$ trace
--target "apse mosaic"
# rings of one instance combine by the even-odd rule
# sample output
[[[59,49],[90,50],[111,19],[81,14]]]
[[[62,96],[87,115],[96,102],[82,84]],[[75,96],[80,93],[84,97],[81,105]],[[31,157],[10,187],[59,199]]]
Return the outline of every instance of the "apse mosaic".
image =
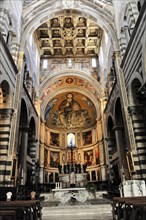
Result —
[[[96,119],[96,110],[94,104],[88,98],[83,95],[73,92],[75,93],[66,93],[58,95],[57,98],[54,99],[49,102],[48,105],[46,109],[45,119],[46,121],[46,125],[51,128],[69,128],[67,129],[74,128],[85,128],[90,127],[95,123]]]

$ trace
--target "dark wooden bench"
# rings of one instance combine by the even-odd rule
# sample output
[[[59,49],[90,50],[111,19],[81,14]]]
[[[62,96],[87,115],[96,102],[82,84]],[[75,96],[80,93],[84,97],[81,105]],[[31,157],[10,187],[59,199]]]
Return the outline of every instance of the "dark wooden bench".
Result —
[[[144,198],[140,199],[131,201],[133,200],[131,200],[125,201],[125,206],[123,212],[123,217],[124,219],[133,220],[146,220],[146,199],[142,199]]]
[[[142,197],[114,197],[113,200],[112,206],[113,220],[119,220],[123,219],[126,220],[130,220],[131,217],[131,220],[146,220],[146,219],[143,219],[143,215],[142,216],[140,219],[136,218],[135,219],[135,213],[137,212],[137,208],[141,208],[143,211],[143,213],[145,212],[144,210],[146,205],[145,200],[146,202],[146,197],[144,196]],[[132,217],[133,215],[134,217]]]
[[[26,220],[26,219],[33,220],[41,220],[42,218],[41,212],[41,208],[40,201],[38,200],[17,200],[13,201],[6,201],[0,202],[0,211],[15,211],[16,213],[16,219],[19,220],[19,219]]]
[[[15,211],[7,210],[0,210],[0,220],[16,220],[16,212]]]

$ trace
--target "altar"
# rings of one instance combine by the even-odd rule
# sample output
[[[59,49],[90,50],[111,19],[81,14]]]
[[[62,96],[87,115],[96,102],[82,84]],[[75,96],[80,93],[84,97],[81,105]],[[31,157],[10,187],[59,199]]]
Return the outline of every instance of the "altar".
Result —
[[[52,190],[53,194],[53,198],[58,199],[61,204],[65,204],[71,202],[75,203],[76,202],[81,203],[85,203],[89,198],[89,194],[87,190],[85,189],[87,188],[78,188],[74,187],[76,188],[70,188],[60,189],[62,188],[54,189]]]
[[[59,182],[63,183],[62,184],[62,188],[78,187],[85,187],[85,186],[87,183],[87,173],[76,173],[72,172],[68,174],[59,174]]]

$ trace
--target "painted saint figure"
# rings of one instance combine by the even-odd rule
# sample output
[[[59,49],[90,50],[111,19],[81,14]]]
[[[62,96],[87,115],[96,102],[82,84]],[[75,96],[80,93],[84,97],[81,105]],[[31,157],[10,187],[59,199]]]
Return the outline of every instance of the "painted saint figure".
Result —
[[[78,102],[74,100],[73,95],[72,93],[68,93],[66,97],[68,98],[62,102],[59,107],[60,114],[59,115],[59,119],[61,123],[62,124],[66,127],[76,127],[80,126],[83,120],[81,112],[81,108]]]

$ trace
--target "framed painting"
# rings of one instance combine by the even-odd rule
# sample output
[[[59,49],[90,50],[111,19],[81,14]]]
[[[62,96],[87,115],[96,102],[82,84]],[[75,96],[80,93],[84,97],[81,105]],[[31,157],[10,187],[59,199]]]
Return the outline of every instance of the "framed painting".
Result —
[[[50,145],[57,146],[59,146],[59,135],[60,134],[51,132],[50,135]]]
[[[84,164],[87,164],[87,166],[91,166],[95,165],[94,157],[93,152],[93,150],[87,150],[89,151],[85,151],[84,154]]]
[[[90,130],[91,131],[83,132],[83,145],[93,144],[92,143],[92,131]]]
[[[50,154],[50,165],[51,167],[55,167],[58,168],[58,166],[60,163],[60,153],[58,152],[51,151]]]

